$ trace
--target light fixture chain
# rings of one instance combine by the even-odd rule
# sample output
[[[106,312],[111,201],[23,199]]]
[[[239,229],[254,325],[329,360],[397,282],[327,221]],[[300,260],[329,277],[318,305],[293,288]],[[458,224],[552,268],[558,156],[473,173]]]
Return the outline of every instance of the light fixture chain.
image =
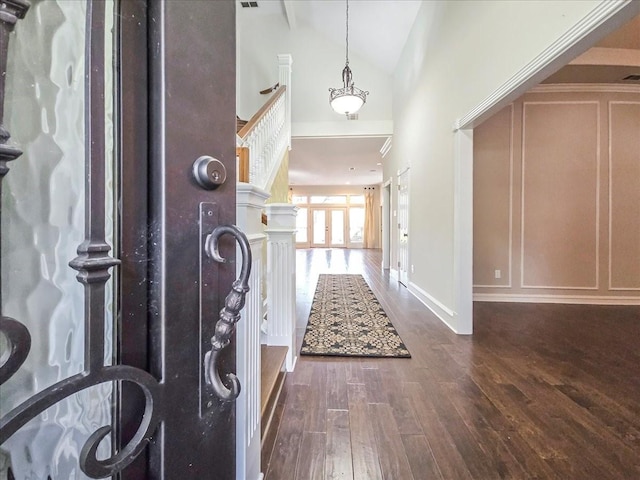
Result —
[[[349,4],[348,0],[346,0],[346,63],[347,67],[349,64],[349,60],[348,56],[349,50]]]

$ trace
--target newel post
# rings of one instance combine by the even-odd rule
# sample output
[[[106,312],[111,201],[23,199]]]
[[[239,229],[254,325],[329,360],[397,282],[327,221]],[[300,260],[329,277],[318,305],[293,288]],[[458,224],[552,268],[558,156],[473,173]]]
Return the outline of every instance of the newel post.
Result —
[[[276,203],[267,205],[268,227],[265,231],[267,235],[267,296],[268,300],[267,337],[267,345],[285,346],[289,348],[286,359],[286,371],[293,371],[297,358],[295,341],[296,285],[295,245],[296,215],[298,208],[291,204]]]

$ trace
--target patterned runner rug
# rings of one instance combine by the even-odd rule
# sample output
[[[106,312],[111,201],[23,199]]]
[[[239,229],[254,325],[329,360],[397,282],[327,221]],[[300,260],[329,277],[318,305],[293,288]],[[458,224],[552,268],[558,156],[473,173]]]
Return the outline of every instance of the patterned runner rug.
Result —
[[[305,355],[382,357],[410,357],[411,355],[373,293],[361,275],[347,274],[320,274],[300,354]]]

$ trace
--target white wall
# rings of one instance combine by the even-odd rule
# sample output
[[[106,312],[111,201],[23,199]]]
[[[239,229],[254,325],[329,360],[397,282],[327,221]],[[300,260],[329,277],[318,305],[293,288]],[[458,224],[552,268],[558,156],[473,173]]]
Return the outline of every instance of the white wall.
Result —
[[[284,16],[275,14],[269,15],[260,15],[239,11],[237,15],[237,112],[242,119],[249,119],[264,103],[268,97],[258,92],[275,84],[278,79],[277,54],[288,53],[292,55],[292,136],[372,135],[389,135],[392,130],[392,81],[391,76],[350,51],[350,62],[356,86],[370,92],[366,106],[359,113],[359,121],[350,121],[332,111],[328,103],[329,89],[343,86],[341,74],[344,67],[345,45],[336,43],[300,20],[295,30],[290,29]]]
[[[497,1],[426,1],[418,14],[394,77],[393,115],[394,121],[394,146],[389,163],[385,162],[383,178],[388,178],[407,165],[411,164],[409,261],[416,269],[410,276],[410,287],[446,321],[453,330],[462,333],[471,333],[472,325],[470,310],[463,314],[460,305],[456,305],[456,258],[454,233],[455,165],[453,123],[477,106],[602,3],[596,0],[551,2],[547,1]],[[472,232],[470,228],[465,234],[470,248]]]

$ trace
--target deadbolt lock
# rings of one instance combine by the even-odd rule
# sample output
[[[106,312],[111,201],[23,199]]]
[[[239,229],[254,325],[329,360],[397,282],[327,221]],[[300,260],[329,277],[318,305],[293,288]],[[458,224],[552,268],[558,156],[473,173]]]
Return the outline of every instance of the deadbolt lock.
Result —
[[[210,156],[201,156],[193,163],[193,175],[198,185],[207,190],[212,190],[223,184],[225,182],[227,175],[225,166],[218,160]]]

